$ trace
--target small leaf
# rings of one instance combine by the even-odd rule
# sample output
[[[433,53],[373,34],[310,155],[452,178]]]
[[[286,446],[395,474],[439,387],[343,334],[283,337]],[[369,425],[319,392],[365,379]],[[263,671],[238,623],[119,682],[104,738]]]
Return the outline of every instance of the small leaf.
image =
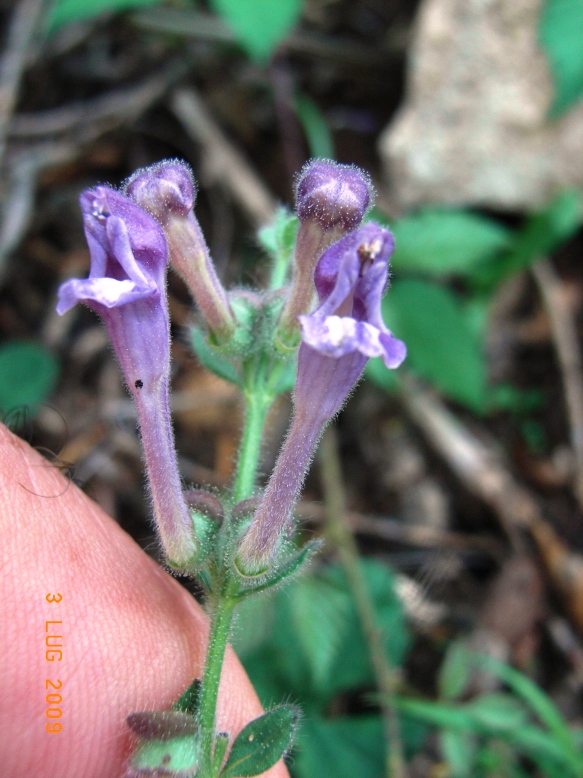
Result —
[[[302,94],[297,94],[295,101],[295,107],[298,117],[303,129],[308,142],[309,153],[311,157],[323,159],[335,159],[334,141],[326,119],[315,102],[306,95]]]
[[[259,775],[273,766],[291,747],[299,719],[299,711],[295,706],[286,705],[277,707],[251,722],[239,734],[234,742],[226,764],[221,774],[221,778],[244,778]]]
[[[277,211],[272,223],[260,229],[258,233],[258,239],[262,246],[271,256],[273,264],[270,282],[270,289],[274,290],[280,288],[287,282],[299,224],[299,218],[284,207],[280,207]]]
[[[271,0],[211,0],[211,4],[233,30],[241,46],[246,50],[250,57],[258,61],[265,61],[298,21],[302,10],[303,0],[279,0],[275,2]]]
[[[19,406],[28,406],[33,414],[40,404],[47,399],[57,382],[59,371],[59,363],[50,351],[39,343],[31,341],[11,341],[3,344],[0,348],[0,411],[7,413]]]
[[[437,276],[469,273],[510,245],[511,233],[492,220],[466,211],[428,209],[394,223],[391,228],[394,234],[396,249],[391,262],[392,268],[397,271],[422,272]]]
[[[182,711],[194,715],[198,712],[198,708],[202,683],[201,679],[195,678],[190,686],[172,707],[176,711]]]
[[[493,731],[512,730],[528,722],[529,717],[526,708],[520,700],[508,693],[496,693],[484,694],[465,706],[467,714],[480,725]]]
[[[555,88],[555,96],[550,111],[550,117],[556,118],[565,112],[583,93],[583,0],[546,0],[540,18],[538,31],[541,44],[549,60]]]
[[[161,0],[57,0],[50,12],[48,18],[49,29],[53,30],[70,23],[93,18],[106,13],[126,10],[132,8],[138,8],[156,4]]]
[[[383,302],[383,314],[389,328],[407,344],[408,354],[406,365],[430,381],[450,398],[458,401],[478,412],[484,412],[487,397],[486,366],[480,341],[471,327],[456,296],[446,288],[420,280],[403,280],[394,283]]]
[[[222,356],[209,344],[205,335],[202,331],[193,326],[190,330],[191,341],[193,349],[198,358],[203,365],[212,372],[221,378],[237,385],[241,386],[241,379],[239,374],[232,362]]]
[[[465,690],[471,677],[472,671],[475,667],[474,655],[467,647],[463,641],[459,640],[452,643],[449,647],[440,668],[437,681],[440,698],[447,700],[453,700],[460,697]]]

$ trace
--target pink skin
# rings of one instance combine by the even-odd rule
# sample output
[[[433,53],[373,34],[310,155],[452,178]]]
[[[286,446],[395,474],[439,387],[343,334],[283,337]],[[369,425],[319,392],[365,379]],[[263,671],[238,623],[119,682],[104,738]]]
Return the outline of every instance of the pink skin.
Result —
[[[202,610],[179,584],[155,564],[117,524],[35,451],[0,425],[0,583],[0,654],[4,673],[0,702],[0,774],[12,778],[119,778],[134,742],[124,722],[128,712],[168,708],[196,676],[200,677],[209,626]],[[218,705],[219,729],[236,733],[263,710],[234,652],[228,649]],[[46,621],[63,621],[49,627],[49,633],[62,635],[62,661],[46,660]],[[46,718],[46,696],[51,693],[62,695],[61,718]],[[264,775],[269,778],[285,778],[289,775],[281,761]],[[63,732],[47,733],[46,724],[59,721]],[[63,682],[59,691],[46,687],[46,679]],[[48,593],[63,595],[60,603],[47,603]]]

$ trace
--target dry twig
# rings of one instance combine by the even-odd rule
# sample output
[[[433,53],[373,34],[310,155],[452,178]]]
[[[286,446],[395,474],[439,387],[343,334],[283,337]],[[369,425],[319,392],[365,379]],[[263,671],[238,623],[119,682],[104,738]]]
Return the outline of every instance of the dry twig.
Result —
[[[549,260],[543,258],[537,261],[532,268],[532,272],[538,286],[550,324],[561,372],[570,428],[571,442],[575,459],[574,488],[579,505],[583,510],[583,365],[574,318],[574,313],[569,303],[562,283]]]
[[[276,208],[276,201],[245,158],[242,152],[235,147],[212,117],[200,96],[191,88],[182,88],[175,91],[171,98],[170,107],[196,142],[201,145],[203,152],[203,174],[208,182],[218,181],[229,189],[234,198],[256,226],[263,226],[271,220]]]

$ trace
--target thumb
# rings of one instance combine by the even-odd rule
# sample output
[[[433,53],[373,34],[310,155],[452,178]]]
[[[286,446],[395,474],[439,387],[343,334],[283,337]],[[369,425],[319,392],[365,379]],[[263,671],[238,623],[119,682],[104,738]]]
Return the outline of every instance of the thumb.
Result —
[[[124,719],[130,712],[168,708],[202,671],[208,632],[207,618],[192,596],[150,559],[118,525],[36,452],[0,424],[0,606],[3,629],[0,635],[0,650],[6,672],[0,704],[0,774],[16,778],[79,778],[115,778],[122,775],[133,741]],[[218,703],[218,729],[234,735],[263,710],[234,652],[227,650]],[[264,776],[282,778],[288,775],[281,761]]]

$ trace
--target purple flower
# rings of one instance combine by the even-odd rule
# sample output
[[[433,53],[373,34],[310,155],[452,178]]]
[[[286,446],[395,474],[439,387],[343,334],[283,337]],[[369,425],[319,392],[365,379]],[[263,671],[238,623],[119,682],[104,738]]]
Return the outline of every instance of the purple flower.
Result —
[[[167,241],[170,261],[173,267],[185,281],[217,343],[225,343],[233,335],[235,328],[235,319],[225,292],[217,276],[202,232],[193,212],[196,195],[196,188],[189,168],[181,162],[171,160],[137,171],[126,184],[125,191],[128,197],[153,216],[163,228]]]
[[[341,408],[361,375],[368,358],[380,356],[388,368],[397,368],[406,356],[405,344],[392,336],[382,320],[381,299],[387,284],[389,260],[395,246],[391,232],[370,221],[351,233],[327,250],[318,263],[315,274],[315,282],[321,305],[312,315],[300,317],[303,341],[299,349],[297,382],[294,397],[294,414],[289,432],[257,512],[239,547],[236,565],[246,575],[259,575],[267,569],[276,551],[281,536],[289,525],[293,508],[299,494],[316,445],[328,422]]]
[[[369,177],[356,166],[343,165],[327,160],[312,160],[303,169],[296,184],[296,208],[300,224],[295,249],[294,278],[278,331],[278,337],[281,343],[288,348],[295,347],[299,341],[298,316],[310,310],[314,294],[313,274],[317,263],[325,249],[360,224],[370,204],[373,192]]]
[[[91,262],[89,278],[68,280],[59,289],[58,313],[62,315],[79,302],[83,302],[99,314],[107,328],[128,387],[136,402],[154,511],[164,549],[171,564],[181,568],[194,557],[196,550],[193,524],[183,497],[178,471],[169,411],[170,325],[165,289],[167,262],[167,248],[162,230],[155,220],[128,198],[106,186],[84,192],[80,199]]]

